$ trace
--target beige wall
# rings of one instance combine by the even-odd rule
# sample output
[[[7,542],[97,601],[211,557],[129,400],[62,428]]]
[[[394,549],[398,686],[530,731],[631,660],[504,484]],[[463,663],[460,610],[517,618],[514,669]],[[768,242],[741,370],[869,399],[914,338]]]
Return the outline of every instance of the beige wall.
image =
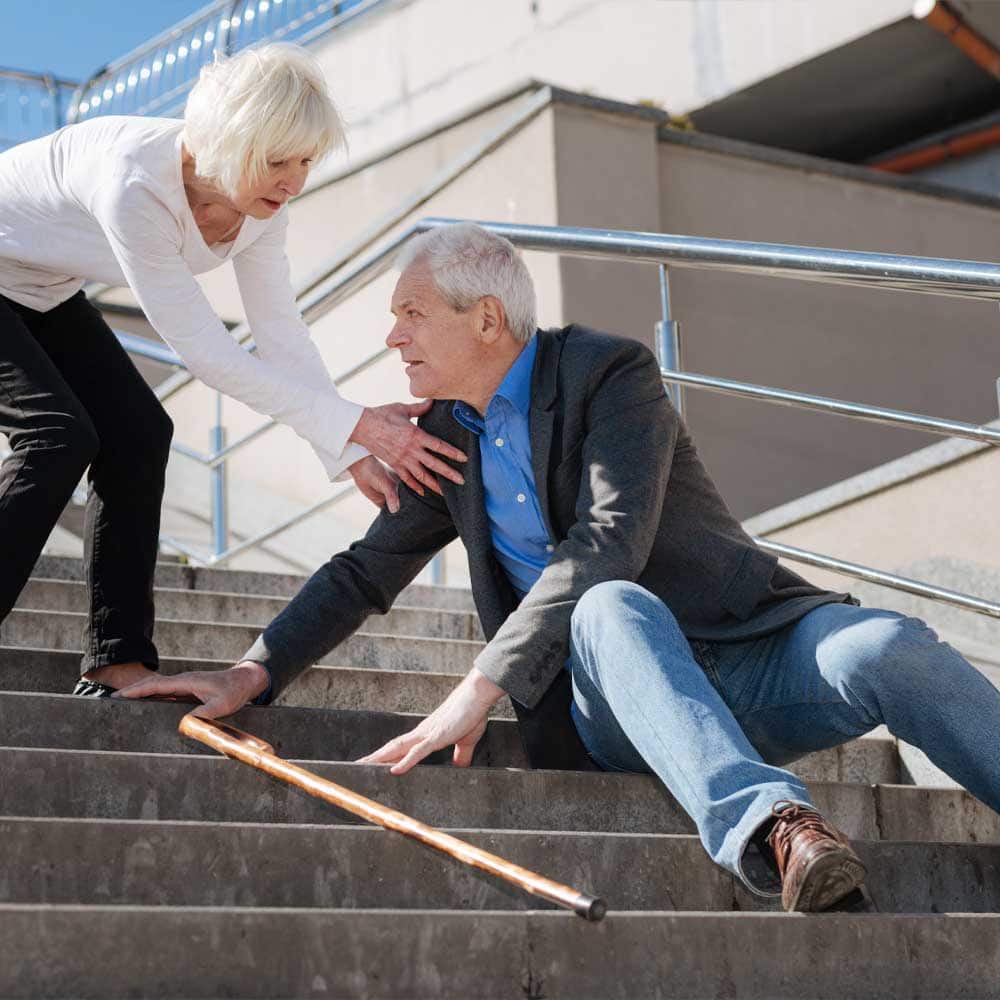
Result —
[[[359,19],[354,28],[334,34],[316,49],[349,122],[356,155],[384,145],[526,78],[537,78],[571,89],[632,102],[651,100],[675,113],[688,111],[911,14],[912,0],[840,0],[836,3],[794,0],[514,0],[399,0],[378,14]]]
[[[994,380],[1000,373],[1000,326],[995,305],[952,298],[675,268],[671,280],[675,318],[681,321],[685,368],[693,371],[975,422],[997,416]],[[996,236],[1000,215],[994,210],[843,179],[815,171],[787,167],[665,142],[659,147],[661,230],[679,234],[985,260],[996,259]],[[688,390],[689,418],[706,463],[739,517],[749,516],[929,443],[926,435],[824,415]]]

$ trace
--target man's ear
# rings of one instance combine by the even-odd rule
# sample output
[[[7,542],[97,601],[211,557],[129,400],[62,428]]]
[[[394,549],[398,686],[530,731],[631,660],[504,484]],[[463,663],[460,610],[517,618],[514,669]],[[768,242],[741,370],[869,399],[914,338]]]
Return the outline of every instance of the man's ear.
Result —
[[[503,306],[499,299],[493,296],[486,296],[479,301],[480,315],[480,336],[484,344],[493,344],[500,337],[506,325],[506,318]]]

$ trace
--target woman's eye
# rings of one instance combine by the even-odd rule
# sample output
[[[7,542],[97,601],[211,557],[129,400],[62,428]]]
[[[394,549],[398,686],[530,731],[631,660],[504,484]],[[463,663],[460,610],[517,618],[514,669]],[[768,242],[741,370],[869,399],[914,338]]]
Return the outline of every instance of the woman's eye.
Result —
[[[280,161],[273,161],[268,164],[270,168],[279,168],[284,166],[287,161],[282,160]]]

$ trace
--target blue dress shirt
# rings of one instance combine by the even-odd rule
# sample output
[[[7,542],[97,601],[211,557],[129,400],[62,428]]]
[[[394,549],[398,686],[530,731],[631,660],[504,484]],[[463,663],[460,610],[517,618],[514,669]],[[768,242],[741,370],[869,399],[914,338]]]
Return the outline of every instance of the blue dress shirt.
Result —
[[[453,415],[456,420],[479,437],[486,510],[489,519],[494,550],[513,587],[522,598],[536,581],[547,564],[554,549],[541,512],[534,479],[529,432],[529,415],[532,372],[537,351],[537,341],[533,336],[510,369],[489,404],[484,418],[472,407],[460,401],[454,404]]]

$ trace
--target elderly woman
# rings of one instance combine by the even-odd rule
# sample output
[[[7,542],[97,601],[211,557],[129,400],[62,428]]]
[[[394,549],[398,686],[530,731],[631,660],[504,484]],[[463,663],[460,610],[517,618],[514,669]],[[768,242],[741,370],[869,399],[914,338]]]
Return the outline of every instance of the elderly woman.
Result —
[[[288,200],[302,191],[312,163],[343,142],[343,127],[317,64],[301,48],[274,44],[207,67],[191,93],[184,121],[110,116],[71,126],[0,155],[0,432],[7,434],[13,452],[0,469],[0,622],[8,614],[80,477],[88,467],[90,488],[85,521],[85,570],[90,602],[78,694],[103,695],[141,679],[159,666],[153,639],[153,581],[162,493],[173,424],[81,288],[86,280],[129,286],[154,328],[202,382],[291,427],[311,444],[332,480],[350,474],[369,499],[397,507],[394,480],[372,455],[387,462],[408,485],[440,491],[433,474],[461,482],[461,476],[433,453],[462,462],[466,456],[415,427],[409,419],[424,412],[425,404],[363,408],[339,396],[296,308],[285,251]],[[254,358],[230,337],[194,278],[231,260],[258,352]]]

